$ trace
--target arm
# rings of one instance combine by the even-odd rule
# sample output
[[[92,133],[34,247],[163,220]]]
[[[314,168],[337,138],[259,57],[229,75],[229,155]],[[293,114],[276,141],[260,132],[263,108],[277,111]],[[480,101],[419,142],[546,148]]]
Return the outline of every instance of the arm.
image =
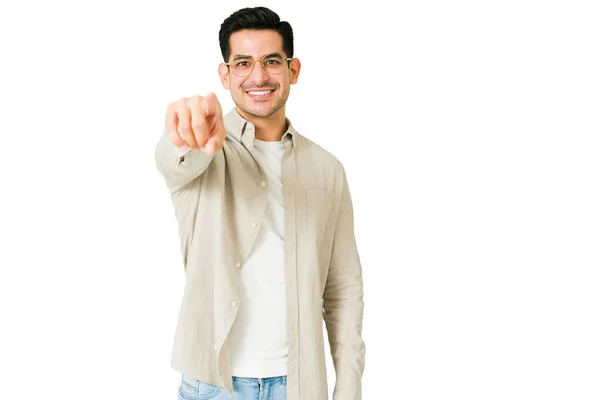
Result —
[[[209,155],[202,151],[194,151],[190,149],[182,149],[174,144],[167,133],[162,135],[155,148],[155,161],[158,169],[164,179],[167,186],[172,192],[181,188],[203,173],[207,168],[215,155]]]
[[[363,313],[363,292],[362,271],[354,235],[353,206],[345,173],[343,173],[343,188],[336,222],[332,254],[330,265],[323,297],[324,319],[326,326],[336,377],[333,400],[360,400],[362,396],[361,380],[365,362],[365,345],[361,337]]]
[[[206,97],[196,96],[181,99],[169,105],[166,112],[164,133],[155,147],[155,159],[157,167],[171,192],[177,191],[203,173],[208,167],[214,156],[215,152],[221,149],[226,136],[226,131],[223,124],[221,107],[214,93],[209,93]]]

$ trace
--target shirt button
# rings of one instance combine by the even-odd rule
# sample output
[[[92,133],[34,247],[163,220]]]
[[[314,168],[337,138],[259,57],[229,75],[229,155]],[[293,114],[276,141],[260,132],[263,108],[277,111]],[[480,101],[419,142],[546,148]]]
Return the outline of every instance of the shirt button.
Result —
[[[215,350],[217,350],[217,346],[215,343],[213,346]]]
[[[241,267],[241,263],[240,262],[236,262],[235,267],[236,265],[237,270],[238,269]]]
[[[260,185],[263,187],[266,187],[267,185],[266,181],[261,181]]]
[[[232,301],[231,304],[232,307],[236,307],[238,303],[237,301]]]
[[[257,226],[257,224],[256,223],[252,223],[252,228],[256,228]]]

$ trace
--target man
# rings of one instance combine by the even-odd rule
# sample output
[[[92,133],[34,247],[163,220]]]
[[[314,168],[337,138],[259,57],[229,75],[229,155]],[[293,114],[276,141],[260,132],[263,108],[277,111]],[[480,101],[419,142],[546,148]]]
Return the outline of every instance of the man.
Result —
[[[296,131],[284,112],[291,85],[297,83],[301,62],[293,56],[293,33],[290,25],[268,8],[242,8],[226,19],[221,26],[219,37],[224,63],[219,64],[219,75],[224,88],[230,91],[236,107],[224,116],[215,94],[180,99],[167,107],[165,133],[156,146],[156,162],[170,192],[178,222],[186,280],[173,346],[172,367],[182,374],[179,399],[292,400],[326,400],[328,391],[322,325],[325,321],[336,377],[334,400],[361,400],[361,380],[364,367],[365,346],[361,336],[363,312],[362,272],[354,236],[352,203],[344,168],[335,157]]]

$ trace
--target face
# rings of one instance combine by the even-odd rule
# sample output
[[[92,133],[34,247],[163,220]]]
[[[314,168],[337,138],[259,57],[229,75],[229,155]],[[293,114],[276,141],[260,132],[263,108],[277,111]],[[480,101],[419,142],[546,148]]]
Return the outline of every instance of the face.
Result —
[[[284,106],[288,98],[290,90],[290,84],[296,84],[300,69],[300,60],[294,59],[288,62],[284,59],[289,56],[283,51],[283,40],[280,34],[273,30],[242,30],[232,34],[230,38],[230,46],[231,50],[228,62],[232,63],[247,60],[246,65],[250,65],[253,59],[257,61],[250,75],[243,77],[236,76],[224,63],[219,66],[220,77],[224,88],[230,90],[233,99],[239,110],[254,117],[266,118],[274,115],[278,112],[285,112]],[[267,73],[261,66],[261,60],[263,56],[279,52],[283,57],[282,62],[285,67],[283,73],[275,75]],[[239,58],[250,55],[251,59],[245,58]]]

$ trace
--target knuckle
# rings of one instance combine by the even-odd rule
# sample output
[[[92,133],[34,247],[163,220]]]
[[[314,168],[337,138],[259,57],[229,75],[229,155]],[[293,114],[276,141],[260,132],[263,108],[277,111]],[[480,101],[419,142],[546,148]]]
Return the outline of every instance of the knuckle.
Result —
[[[178,103],[177,102],[173,102],[169,104],[168,104],[166,108],[166,113],[167,115],[172,114],[176,111]]]
[[[188,105],[191,106],[196,106],[200,104],[202,104],[203,100],[204,100],[203,97],[197,95],[193,95],[195,96],[190,97],[188,101]]]
[[[190,123],[184,120],[182,122],[181,120],[178,126],[178,129],[183,132],[188,132],[190,129]]]
[[[187,102],[185,98],[181,98],[181,99],[177,101],[170,104],[169,107],[172,111],[176,112],[180,112]]]

